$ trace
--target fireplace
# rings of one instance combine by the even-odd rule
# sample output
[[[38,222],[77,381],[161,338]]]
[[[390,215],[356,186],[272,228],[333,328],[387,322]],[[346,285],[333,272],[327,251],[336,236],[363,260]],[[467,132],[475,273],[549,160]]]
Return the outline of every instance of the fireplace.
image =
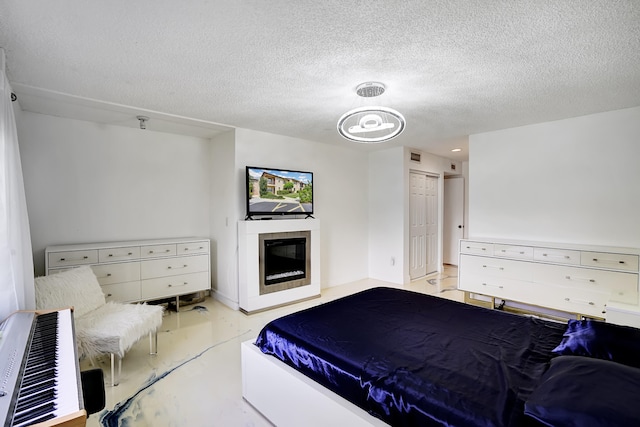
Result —
[[[243,312],[250,313],[302,300],[320,296],[320,269],[319,260],[320,248],[319,221],[315,219],[292,219],[290,220],[253,221],[240,221],[238,225],[239,259],[238,283],[239,289],[239,307]]]
[[[260,253],[259,257],[260,285],[260,295],[276,292],[310,284],[310,231],[302,231],[298,232],[272,233],[259,234]]]

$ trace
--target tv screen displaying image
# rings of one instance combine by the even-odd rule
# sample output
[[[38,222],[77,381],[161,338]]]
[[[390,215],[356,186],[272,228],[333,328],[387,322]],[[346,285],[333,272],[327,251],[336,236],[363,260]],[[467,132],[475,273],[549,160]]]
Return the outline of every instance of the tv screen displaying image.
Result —
[[[246,185],[247,217],[258,215],[305,215],[309,216],[313,214],[313,173],[309,172],[280,169],[272,169],[247,166],[246,171]]]

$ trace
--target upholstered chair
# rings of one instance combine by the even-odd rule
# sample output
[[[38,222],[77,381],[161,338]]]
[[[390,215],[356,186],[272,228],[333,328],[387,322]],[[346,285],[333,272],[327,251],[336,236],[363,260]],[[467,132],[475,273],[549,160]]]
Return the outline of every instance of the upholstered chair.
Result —
[[[36,309],[57,309],[73,307],[77,348],[79,357],[89,357],[93,365],[94,358],[100,355],[111,354],[111,381],[113,387],[119,384],[122,360],[126,352],[140,339],[148,334],[150,341],[150,354],[157,354],[157,329],[161,326],[163,309],[161,306],[107,302],[95,275],[89,266],[83,266],[51,275],[35,278]]]

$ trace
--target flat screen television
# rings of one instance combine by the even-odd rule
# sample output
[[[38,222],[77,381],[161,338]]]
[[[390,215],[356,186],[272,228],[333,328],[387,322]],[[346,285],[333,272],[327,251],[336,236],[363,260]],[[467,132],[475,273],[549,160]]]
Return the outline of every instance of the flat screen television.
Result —
[[[313,189],[313,172],[246,166],[246,215],[249,220],[252,216],[279,215],[305,215],[310,218],[314,212]]]

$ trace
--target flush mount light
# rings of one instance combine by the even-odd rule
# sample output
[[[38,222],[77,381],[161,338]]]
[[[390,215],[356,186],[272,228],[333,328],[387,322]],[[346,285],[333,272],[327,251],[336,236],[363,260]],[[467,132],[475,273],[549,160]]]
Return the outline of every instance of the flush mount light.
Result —
[[[450,151],[454,152],[459,152],[462,150],[459,148],[455,148]]]
[[[405,129],[405,118],[397,111],[388,107],[372,106],[353,109],[344,114],[339,120],[337,126],[339,134],[346,139],[363,143],[377,143],[389,140],[399,135]],[[386,90],[385,85],[379,82],[366,82],[356,86],[356,92],[358,96],[365,98],[370,98],[382,95]]]
[[[358,142],[365,143],[377,143],[389,140],[399,135],[405,129],[405,119],[399,112],[393,109],[385,107],[361,107],[350,111],[344,114],[338,122],[337,126],[339,134],[347,139]]]

